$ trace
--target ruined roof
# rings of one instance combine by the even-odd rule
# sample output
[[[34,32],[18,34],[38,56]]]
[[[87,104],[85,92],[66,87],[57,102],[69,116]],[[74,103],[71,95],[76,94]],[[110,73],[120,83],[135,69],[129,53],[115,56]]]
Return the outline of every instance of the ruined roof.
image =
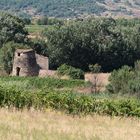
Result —
[[[32,49],[17,49],[16,52],[19,53],[25,53],[35,51]]]

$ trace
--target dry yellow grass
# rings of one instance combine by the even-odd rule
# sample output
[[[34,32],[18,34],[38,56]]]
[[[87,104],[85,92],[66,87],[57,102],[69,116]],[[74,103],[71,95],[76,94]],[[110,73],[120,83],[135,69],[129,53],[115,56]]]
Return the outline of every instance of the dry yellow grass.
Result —
[[[0,109],[0,140],[140,140],[140,121],[139,119],[129,118],[112,118],[105,116],[95,116],[97,115],[90,117],[91,116],[84,117],[78,118],[80,117],[73,117],[63,114],[59,112],[45,111],[47,112],[31,111],[27,111],[25,110],[21,112],[19,111],[15,111],[3,109]]]

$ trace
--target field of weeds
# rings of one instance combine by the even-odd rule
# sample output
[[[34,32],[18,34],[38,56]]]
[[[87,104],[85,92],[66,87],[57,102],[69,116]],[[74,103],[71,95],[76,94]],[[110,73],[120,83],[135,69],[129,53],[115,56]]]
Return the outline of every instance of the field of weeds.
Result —
[[[112,118],[104,116],[98,116],[74,117],[58,112],[54,112],[49,110],[45,111],[46,112],[32,110],[28,111],[27,110],[19,111],[14,110],[0,109],[0,122],[0,139],[3,140],[139,140],[140,138],[140,121],[139,119],[131,118],[124,118],[114,117]]]

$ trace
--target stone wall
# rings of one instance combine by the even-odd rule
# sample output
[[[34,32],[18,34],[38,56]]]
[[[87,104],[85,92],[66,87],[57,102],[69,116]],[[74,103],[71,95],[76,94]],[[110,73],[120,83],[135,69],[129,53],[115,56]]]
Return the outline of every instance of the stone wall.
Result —
[[[109,79],[108,81],[110,74],[111,73],[97,73],[99,74],[86,73],[85,76],[85,81],[88,81],[92,83],[97,85],[97,87],[100,87],[102,91],[106,88],[104,87],[109,83]]]
[[[48,57],[45,57],[41,55],[37,54],[35,54],[36,58],[36,61],[40,68],[40,69],[44,70],[48,70],[49,68],[49,62]]]

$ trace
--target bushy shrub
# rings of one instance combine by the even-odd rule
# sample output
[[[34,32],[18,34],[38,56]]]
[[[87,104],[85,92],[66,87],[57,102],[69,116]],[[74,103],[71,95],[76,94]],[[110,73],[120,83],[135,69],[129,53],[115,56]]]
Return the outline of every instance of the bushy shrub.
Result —
[[[109,79],[110,82],[107,86],[107,91],[110,93],[119,94],[117,93],[123,94],[134,95],[138,97],[140,97],[140,70],[139,72],[140,68],[140,63],[138,60],[135,64],[135,68],[133,70],[131,67],[125,66],[118,70],[114,70],[111,74],[111,75]]]
[[[129,94],[131,92],[129,87],[130,83],[130,81],[134,80],[135,78],[135,73],[132,69],[131,67],[125,66],[123,67],[122,68],[118,70],[114,70],[111,74],[111,76],[109,78],[109,82],[110,82],[108,86],[107,85],[107,90],[111,93],[117,93],[115,94],[119,93],[124,94]]]
[[[128,83],[128,87],[131,94],[135,94],[140,97],[140,61],[139,60],[135,62],[134,72],[135,74],[134,78],[130,79],[129,79]]]
[[[75,68],[71,66],[64,64],[60,66],[57,70],[58,74],[64,76],[62,75],[66,75],[73,79],[83,79],[84,77],[84,73],[81,69]]]

